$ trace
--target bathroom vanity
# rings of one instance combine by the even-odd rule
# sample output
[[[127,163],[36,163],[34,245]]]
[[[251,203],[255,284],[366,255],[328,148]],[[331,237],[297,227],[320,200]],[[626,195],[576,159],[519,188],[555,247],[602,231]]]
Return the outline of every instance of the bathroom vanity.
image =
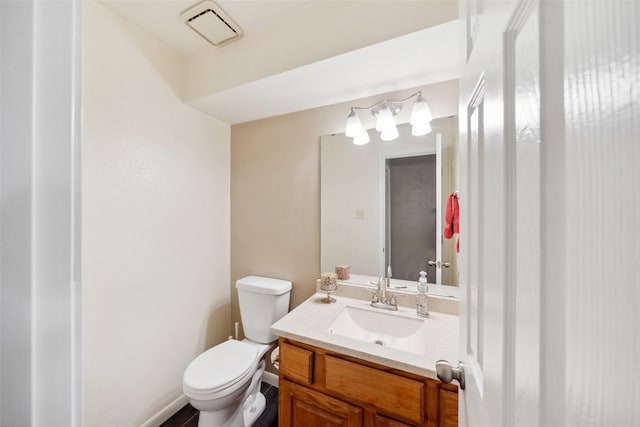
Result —
[[[429,319],[415,317],[415,310],[401,307],[397,313],[370,308],[368,301],[338,296],[336,304],[321,304],[322,294],[316,294],[271,327],[272,331],[279,336],[280,353],[279,388],[279,423],[280,427],[315,426],[394,426],[454,427],[458,425],[458,386],[453,384],[445,384],[436,379],[435,362],[439,359],[457,360],[458,316],[433,312]],[[343,324],[346,316],[350,318],[348,327]]]
[[[374,426],[378,427],[423,426],[457,427],[457,386],[390,368],[284,338],[280,338],[279,427],[312,426]]]

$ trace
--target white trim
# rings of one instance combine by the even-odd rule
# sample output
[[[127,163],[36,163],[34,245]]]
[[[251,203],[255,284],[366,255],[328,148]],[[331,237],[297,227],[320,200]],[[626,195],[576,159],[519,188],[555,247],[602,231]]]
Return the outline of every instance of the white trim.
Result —
[[[32,324],[31,328],[32,352],[32,410],[32,425],[66,425],[80,427],[82,418],[81,397],[80,288],[76,274],[80,255],[80,224],[75,214],[81,210],[79,158],[81,125],[79,115],[81,111],[82,19],[82,2],[68,1],[58,3],[34,1],[33,29],[34,30],[32,84],[34,89],[32,101],[33,132],[32,141],[32,209],[31,213],[32,241]],[[55,369],[51,369],[51,360],[57,360]],[[54,346],[51,337],[57,337]]]
[[[390,259],[386,253],[390,253],[390,249],[387,245],[387,223],[389,219],[387,213],[387,188],[386,159],[383,154],[378,153],[378,195],[379,201],[378,205],[379,211],[379,231],[378,235],[379,239],[378,250],[378,275],[385,274],[387,261],[390,265]]]
[[[391,265],[389,254],[391,250],[390,243],[387,247],[387,230],[386,228],[387,220],[390,220],[390,215],[387,215],[387,205],[386,170],[387,160],[430,155],[436,155],[436,163],[441,162],[441,149],[434,147],[433,149],[427,148],[401,150],[389,153],[385,152],[378,153],[378,178],[379,212],[380,217],[379,226],[379,248],[385,248],[379,252],[379,274],[386,274],[387,268],[387,259],[389,260],[388,264]],[[441,212],[437,212],[437,224],[441,227],[442,219]],[[437,179],[441,182],[441,169],[436,164]],[[441,132],[436,134],[436,145],[441,144]],[[436,229],[436,239],[441,247],[441,240],[437,237],[442,235]],[[440,203],[441,188],[437,196],[437,203]],[[438,249],[436,249],[436,259],[441,259],[438,255]],[[436,284],[440,284],[436,279]]]
[[[485,76],[483,72],[480,76],[467,105],[467,132],[466,153],[467,161],[465,199],[467,207],[463,214],[466,222],[464,228],[470,231],[465,235],[467,250],[465,272],[467,284],[465,291],[465,309],[461,313],[461,322],[464,322],[464,331],[461,335],[463,339],[464,351],[464,361],[470,368],[476,388],[478,399],[482,401],[484,394],[484,383],[481,362],[484,342],[483,337],[483,297],[484,281],[483,271],[484,255],[482,250],[484,242],[483,235],[483,222],[484,208],[481,196],[484,191],[484,167],[483,163],[484,117],[483,107],[485,91]],[[473,176],[471,172],[473,161],[472,155],[472,141],[471,122],[473,114],[478,111],[477,145],[476,164]],[[475,319],[471,318],[470,306],[472,301],[472,286],[476,286],[477,290],[476,305],[478,309]],[[475,337],[471,337],[473,321],[477,322],[477,331]],[[471,215],[476,215],[477,220],[475,230],[471,219]],[[471,344],[474,339],[477,347],[471,351]],[[477,181],[477,191],[472,191],[473,183]],[[473,200],[476,204],[473,212],[474,206]]]
[[[436,137],[436,220],[436,260],[442,262],[443,262],[442,249],[442,217],[443,219],[442,210],[442,134],[437,132]],[[442,285],[442,267],[440,268],[436,267],[436,277],[435,284]]]
[[[174,415],[187,404],[189,401],[186,395],[182,394],[168,405],[162,409],[144,423],[139,426],[142,427],[157,427],[166,421]]]
[[[540,20],[545,23],[545,30],[540,32],[540,87],[541,111],[540,122],[541,154],[541,247],[540,342],[540,426],[566,425],[565,412],[566,388],[564,370],[567,365],[565,340],[567,318],[567,273],[566,248],[572,243],[566,239],[567,206],[566,201],[566,161],[565,116],[563,95],[565,38],[564,33],[564,5],[554,2],[541,2],[539,6]]]
[[[71,408],[71,416],[72,426],[79,427],[83,426],[82,359],[82,286],[81,277],[82,255],[82,202],[81,193],[82,159],[81,150],[82,136],[83,86],[83,45],[84,5],[82,1],[74,1],[71,13],[72,27],[72,37],[71,68],[72,74],[70,127],[73,139],[71,143],[71,210],[71,263],[72,286],[71,293],[71,378],[72,383]]]
[[[25,2],[0,2],[0,33],[0,84],[2,88],[0,99],[0,115],[3,123],[0,129],[0,204],[1,208],[0,223],[0,292],[0,374],[0,425],[33,425],[31,413],[32,399],[31,379],[32,375],[30,358],[32,353],[31,324],[32,295],[31,290],[32,270],[31,220],[32,154],[33,125],[32,104],[34,88],[32,80],[33,61],[32,48],[35,36],[33,25],[34,3]]]
[[[464,246],[460,252],[458,260],[459,286],[460,293],[459,318],[460,327],[459,346],[460,361],[464,366],[467,377],[467,389],[459,395],[460,426],[491,425],[488,421],[482,361],[484,348],[483,329],[486,320],[483,307],[483,286],[482,265],[484,261],[482,224],[483,208],[482,200],[484,181],[483,177],[484,119],[485,73],[481,72],[466,102],[460,98],[460,108],[464,113],[464,120],[460,128],[462,137],[459,142],[457,165],[458,180],[457,184],[464,197],[459,201],[461,226],[464,233]],[[478,308],[474,313],[472,305]]]
[[[77,215],[81,210],[79,181],[82,86],[81,82],[82,48],[82,3],[76,0],[57,3],[30,1],[2,3],[1,30],[3,38],[0,54],[3,93],[0,108],[4,125],[0,136],[2,153],[2,215],[0,225],[2,233],[0,290],[3,294],[0,333],[2,341],[0,376],[2,399],[0,425],[62,425],[76,427],[82,424],[81,393],[80,290],[77,278],[80,250],[80,224]],[[52,360],[56,360],[55,369],[51,369]]]
[[[278,375],[265,371],[262,376],[262,381],[274,387],[278,388],[279,386],[279,379]]]
[[[517,243],[516,200],[517,178],[515,108],[516,74],[515,76],[516,54],[515,44],[520,32],[531,16],[536,5],[534,0],[521,0],[516,6],[503,34],[504,107],[505,179],[505,245],[506,251],[504,276],[506,285],[503,297],[504,309],[504,320],[503,341],[504,345],[502,391],[503,389],[503,426],[510,426],[514,424],[516,415],[515,408],[515,376],[516,304],[516,251]]]

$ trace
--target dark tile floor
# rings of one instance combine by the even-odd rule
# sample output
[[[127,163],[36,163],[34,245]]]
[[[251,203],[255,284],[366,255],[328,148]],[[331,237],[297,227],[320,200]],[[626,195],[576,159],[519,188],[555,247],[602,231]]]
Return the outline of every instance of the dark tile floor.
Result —
[[[258,418],[252,427],[278,427],[278,388],[262,382],[261,389],[266,398],[266,406],[265,410],[259,418]],[[188,404],[159,427],[197,427],[198,421],[198,416],[199,412]]]

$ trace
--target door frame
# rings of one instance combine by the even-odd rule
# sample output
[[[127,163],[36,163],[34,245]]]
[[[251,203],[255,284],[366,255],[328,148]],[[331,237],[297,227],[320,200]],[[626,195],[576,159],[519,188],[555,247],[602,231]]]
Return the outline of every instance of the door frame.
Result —
[[[379,218],[379,249],[380,247],[378,262],[381,274],[386,274],[387,264],[387,254],[389,250],[386,245],[387,239],[387,201],[388,195],[386,189],[386,161],[390,159],[404,158],[431,155],[436,155],[436,214],[437,218],[436,225],[436,260],[442,260],[442,240],[437,237],[442,235],[442,145],[442,135],[439,131],[436,135],[436,144],[435,149],[429,149],[419,150],[411,149],[403,152],[385,153],[379,153],[378,160],[378,172]],[[435,284],[441,284],[441,273],[440,269],[436,268],[436,279]]]
[[[2,390],[0,425],[67,425],[73,427],[82,425],[80,244],[81,240],[80,157],[82,97],[82,2],[78,0],[54,2],[26,0],[14,2],[0,2],[0,78],[3,93],[0,99],[0,152],[0,189],[2,209],[0,220],[0,286],[2,297],[0,304],[2,352],[0,359],[0,383]]]

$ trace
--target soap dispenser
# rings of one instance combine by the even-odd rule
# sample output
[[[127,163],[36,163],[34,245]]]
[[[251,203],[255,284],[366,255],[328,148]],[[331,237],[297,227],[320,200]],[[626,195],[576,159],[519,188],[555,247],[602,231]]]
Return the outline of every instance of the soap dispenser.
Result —
[[[417,315],[424,317],[429,317],[428,302],[428,284],[425,270],[420,272],[420,277],[418,282],[416,299],[417,305],[416,307]]]

